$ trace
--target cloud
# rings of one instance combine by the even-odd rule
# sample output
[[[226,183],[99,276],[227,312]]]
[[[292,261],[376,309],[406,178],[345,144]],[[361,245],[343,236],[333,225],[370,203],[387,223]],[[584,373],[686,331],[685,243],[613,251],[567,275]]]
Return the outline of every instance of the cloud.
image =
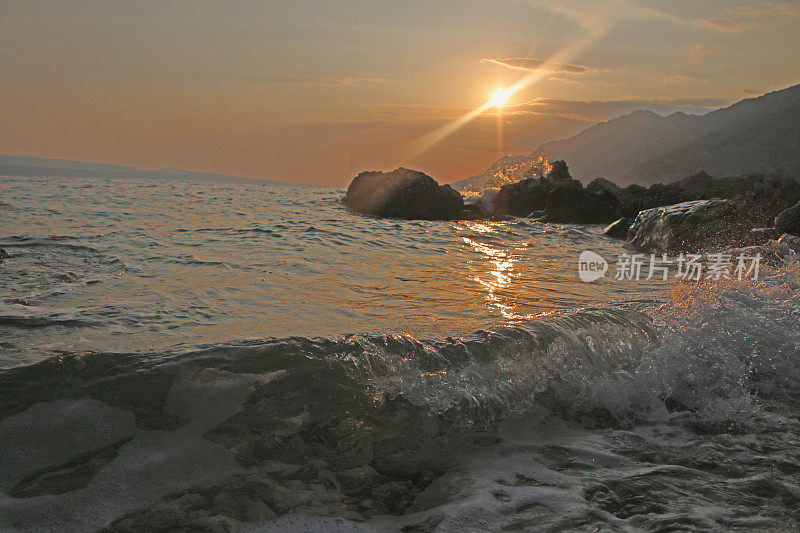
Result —
[[[625,22],[637,20],[659,20],[680,26],[685,26],[723,32],[736,33],[773,23],[780,18],[800,18],[800,5],[796,2],[761,2],[754,5],[737,6],[725,9],[713,16],[697,19],[682,17],[648,5],[636,0],[607,0],[602,2],[582,0],[517,0],[527,4],[541,7],[572,20],[596,36],[606,35],[614,26]]]
[[[559,81],[563,83],[576,84],[580,83],[580,81],[568,75],[564,74],[558,74],[550,77],[549,79]]]
[[[513,70],[524,70],[529,71],[538,70],[555,73],[573,73],[573,74],[590,72],[596,70],[587,66],[564,63],[554,63],[543,59],[522,57],[516,58],[499,58],[501,59],[485,58],[480,61],[497,64]]]
[[[710,80],[706,78],[697,77],[689,75],[676,74],[661,78],[659,81],[660,83],[669,84],[699,83],[708,83]]]
[[[579,0],[527,0],[529,4],[540,6],[573,20],[596,36],[605,35],[614,25],[628,20],[651,19],[657,19],[675,22],[680,22],[679,18],[666,12],[650,7],[644,6],[633,0],[606,0],[602,2]]]
[[[700,43],[696,45],[689,50],[687,62],[692,63],[698,63],[706,56],[723,50],[726,46],[718,46]]]
[[[796,18],[800,17],[800,6],[796,3],[784,2],[780,3],[768,2],[755,6],[740,6],[727,9],[714,16],[696,21],[700,25],[718,31],[736,33],[769,24],[778,18],[783,17]]]
[[[240,76],[239,79],[251,82],[263,82],[283,84],[308,85],[335,87],[349,87],[371,83],[380,83],[388,81],[386,78],[372,77],[350,76],[314,77],[273,76],[272,76]]]
[[[322,78],[318,79],[309,79],[291,80],[291,82],[306,85],[316,85],[327,86],[348,87],[368,83],[384,82],[388,80],[383,78],[369,77],[343,76],[345,77]]]

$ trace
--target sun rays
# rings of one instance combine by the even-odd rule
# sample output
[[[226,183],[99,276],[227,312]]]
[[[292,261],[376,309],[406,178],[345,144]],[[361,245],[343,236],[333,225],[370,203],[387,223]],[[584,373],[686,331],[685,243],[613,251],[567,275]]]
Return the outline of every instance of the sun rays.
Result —
[[[527,89],[551,76],[554,65],[567,63],[590,48],[598,39],[599,35],[593,35],[568,47],[546,59],[538,68],[530,71],[508,88],[498,88],[493,94],[489,100],[479,107],[470,111],[422,137],[410,146],[406,158],[413,159],[419,156],[447,138],[476,118],[495,107],[497,119],[497,141],[498,153],[502,156],[503,146],[503,108],[509,106],[509,100],[520,91]]]

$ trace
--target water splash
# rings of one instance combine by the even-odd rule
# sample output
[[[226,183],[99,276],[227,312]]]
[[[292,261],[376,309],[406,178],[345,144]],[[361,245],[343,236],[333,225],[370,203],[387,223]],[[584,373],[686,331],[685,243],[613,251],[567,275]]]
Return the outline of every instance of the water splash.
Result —
[[[485,189],[499,188],[507,184],[517,182],[528,178],[546,175],[552,167],[546,156],[538,153],[528,155],[506,156],[493,163],[484,173],[466,179],[461,188],[462,193],[467,198],[478,197]]]

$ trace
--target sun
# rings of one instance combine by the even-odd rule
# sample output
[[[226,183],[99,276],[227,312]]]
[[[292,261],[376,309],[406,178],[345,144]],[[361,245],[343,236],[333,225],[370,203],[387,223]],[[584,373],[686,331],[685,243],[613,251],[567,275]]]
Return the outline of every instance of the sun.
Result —
[[[501,107],[506,103],[508,99],[511,95],[510,91],[506,89],[498,89],[493,95],[487,104],[487,106]]]

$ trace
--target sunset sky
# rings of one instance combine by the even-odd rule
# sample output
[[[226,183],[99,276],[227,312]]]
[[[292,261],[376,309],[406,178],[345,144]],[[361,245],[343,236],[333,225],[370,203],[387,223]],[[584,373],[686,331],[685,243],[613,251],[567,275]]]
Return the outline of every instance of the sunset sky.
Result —
[[[531,82],[512,95],[503,110],[504,153],[531,152],[542,142],[571,135],[594,123],[643,107],[663,114],[678,110],[700,113],[750,96],[800,83],[800,3],[723,0],[607,0],[416,0],[168,1],[0,1],[0,152],[157,168],[166,166],[303,183],[346,184],[355,173],[367,169],[390,169],[400,165],[424,170],[444,183],[478,173],[498,157],[496,115],[493,107],[437,143],[431,134],[484,104],[499,87],[507,87],[526,77]]]

